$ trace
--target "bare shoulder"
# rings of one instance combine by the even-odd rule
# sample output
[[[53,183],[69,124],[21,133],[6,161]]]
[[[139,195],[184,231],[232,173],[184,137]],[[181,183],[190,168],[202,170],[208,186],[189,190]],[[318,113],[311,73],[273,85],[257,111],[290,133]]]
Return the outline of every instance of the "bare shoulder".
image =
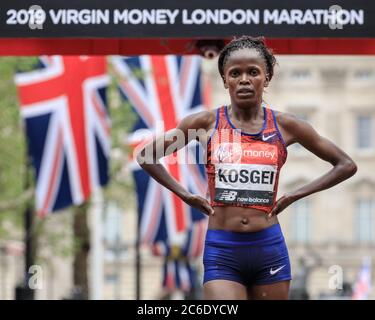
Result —
[[[277,111],[274,111],[275,115],[277,124],[285,142],[286,142],[286,145],[289,145],[299,141],[299,137],[303,135],[310,126],[307,122],[298,118],[294,115],[290,113]]]
[[[215,126],[216,118],[216,109],[212,109],[214,110],[206,110],[192,114],[184,118],[180,123],[179,127],[189,128],[194,129],[203,129],[208,130],[214,127]]]
[[[290,113],[274,110],[275,115],[278,126],[283,128],[283,129],[287,131],[294,130],[296,126],[298,126],[301,122],[302,120],[297,118],[296,116]]]

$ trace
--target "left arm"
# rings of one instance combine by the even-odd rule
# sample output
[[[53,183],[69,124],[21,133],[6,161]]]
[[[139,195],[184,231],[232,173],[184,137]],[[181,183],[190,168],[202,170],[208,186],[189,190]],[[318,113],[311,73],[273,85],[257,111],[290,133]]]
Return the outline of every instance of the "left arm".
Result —
[[[283,113],[277,113],[277,120],[280,130],[287,145],[295,143],[299,143],[308,150],[323,160],[332,164],[333,168],[328,172],[309,183],[296,190],[281,197],[276,203],[269,215],[271,217],[279,213],[292,203],[311,194],[330,188],[354,175],[357,170],[357,167],[353,160],[341,149],[329,140],[319,135],[310,124],[289,114]]]

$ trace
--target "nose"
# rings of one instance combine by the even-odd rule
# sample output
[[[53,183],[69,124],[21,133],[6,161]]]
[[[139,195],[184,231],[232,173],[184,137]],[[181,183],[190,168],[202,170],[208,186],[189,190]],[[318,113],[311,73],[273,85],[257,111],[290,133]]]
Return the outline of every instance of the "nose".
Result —
[[[240,84],[246,84],[250,83],[250,81],[248,75],[245,73],[244,72],[241,76],[240,80]]]

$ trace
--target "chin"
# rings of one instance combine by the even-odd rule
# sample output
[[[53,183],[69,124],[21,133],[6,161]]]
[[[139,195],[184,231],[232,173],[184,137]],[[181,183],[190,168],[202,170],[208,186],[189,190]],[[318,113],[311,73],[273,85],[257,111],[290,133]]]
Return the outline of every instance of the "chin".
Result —
[[[252,98],[250,99],[242,99],[235,101],[235,105],[236,104],[238,108],[245,109],[247,109],[257,104],[257,99]]]

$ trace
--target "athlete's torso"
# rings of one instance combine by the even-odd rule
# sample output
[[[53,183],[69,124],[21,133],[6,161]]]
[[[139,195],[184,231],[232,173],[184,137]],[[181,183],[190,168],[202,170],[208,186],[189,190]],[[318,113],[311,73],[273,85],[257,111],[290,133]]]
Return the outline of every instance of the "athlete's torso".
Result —
[[[268,220],[266,214],[270,212],[276,200],[279,175],[287,156],[286,146],[278,129],[274,112],[270,108],[263,107],[264,117],[262,130],[255,134],[240,132],[231,122],[228,115],[228,110],[225,106],[217,109],[217,119],[214,131],[207,144],[207,161],[206,168],[208,179],[210,201],[215,210],[215,215],[210,217],[209,228],[248,232],[260,230],[278,222],[276,217]]]

